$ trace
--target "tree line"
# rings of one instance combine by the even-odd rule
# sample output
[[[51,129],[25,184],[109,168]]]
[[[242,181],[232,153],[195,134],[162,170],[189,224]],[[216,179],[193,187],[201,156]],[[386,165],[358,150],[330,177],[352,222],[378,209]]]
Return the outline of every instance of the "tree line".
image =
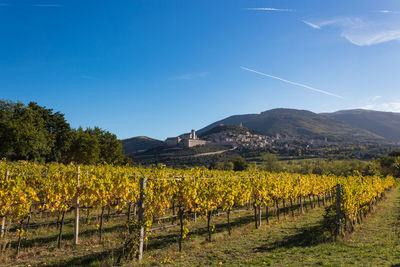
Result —
[[[270,172],[284,172],[304,174],[308,174],[327,175],[331,174],[339,176],[350,176],[359,173],[364,176],[383,175],[383,176],[392,175],[395,177],[400,177],[400,150],[395,150],[390,153],[378,159],[370,161],[366,161],[354,159],[350,160],[311,159],[302,160],[280,161],[275,154],[265,153],[261,156],[261,161],[258,165],[256,162],[248,162],[242,157],[236,157],[233,161],[225,160],[217,160],[208,165],[208,169],[229,170],[239,171],[249,169],[258,169]]]
[[[99,163],[120,164],[125,162],[121,141],[113,134],[98,127],[84,129],[80,127],[74,130],[66,120],[63,114],[39,105],[35,102],[31,102],[26,105],[20,102],[16,102],[0,100],[0,158],[5,158],[9,160],[26,160],[40,162],[57,162],[68,163],[73,162],[83,164],[95,164]]]

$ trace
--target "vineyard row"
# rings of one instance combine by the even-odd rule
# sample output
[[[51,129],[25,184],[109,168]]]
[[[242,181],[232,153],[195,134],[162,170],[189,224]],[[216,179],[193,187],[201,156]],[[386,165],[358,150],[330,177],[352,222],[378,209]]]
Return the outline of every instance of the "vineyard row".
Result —
[[[199,168],[188,170],[176,170],[165,168],[157,168],[151,169],[135,167],[126,167],[106,165],[88,166],[65,165],[54,163],[42,165],[29,162],[14,162],[0,161],[0,172],[5,175],[0,176],[0,215],[2,219],[2,236],[4,233],[6,218],[20,226],[19,233],[21,238],[24,223],[34,211],[58,214],[61,221],[60,234],[61,238],[63,221],[66,211],[73,209],[75,213],[74,224],[74,243],[79,244],[79,213],[81,207],[90,207],[101,210],[101,221],[106,207],[114,207],[118,210],[128,209],[128,220],[134,220],[129,228],[133,236],[138,238],[138,254],[141,255],[143,241],[147,238],[153,223],[166,215],[166,211],[172,208],[178,217],[180,226],[179,248],[188,231],[184,216],[189,213],[206,217],[210,240],[212,231],[211,216],[214,211],[221,210],[227,213],[229,222],[229,213],[236,207],[242,207],[249,204],[253,206],[256,220],[256,228],[261,222],[261,206],[267,207],[276,206],[279,217],[279,204],[290,206],[297,200],[301,206],[305,198],[315,197],[324,203],[327,196],[337,184],[341,185],[340,209],[344,218],[351,222],[355,220],[359,214],[369,209],[374,201],[395,184],[394,177],[363,177],[356,173],[352,176],[346,177],[289,174],[285,173],[271,173],[255,170],[239,172],[210,170]],[[132,203],[138,207],[138,216],[129,218]]]

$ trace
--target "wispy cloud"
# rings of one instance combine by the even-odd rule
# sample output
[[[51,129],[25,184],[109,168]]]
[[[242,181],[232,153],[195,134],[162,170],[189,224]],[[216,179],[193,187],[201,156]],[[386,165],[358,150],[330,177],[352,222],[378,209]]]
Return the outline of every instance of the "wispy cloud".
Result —
[[[206,77],[208,74],[209,76],[209,72],[200,72],[196,73],[189,73],[181,75],[170,77],[169,80],[193,80]]]
[[[31,6],[38,7],[61,7],[61,5],[57,4],[34,4]]]
[[[378,10],[377,12],[385,14],[400,14],[400,11],[386,10]]]
[[[383,97],[378,95],[373,97],[372,96],[372,101],[375,101]]]
[[[345,38],[350,42],[356,45],[361,46],[369,46],[387,42],[390,41],[396,40],[400,40],[400,29],[395,29],[391,30],[376,31],[368,32],[357,32],[353,31],[349,32],[343,32],[342,35]]]
[[[309,27],[320,29],[326,26],[334,26],[342,28],[359,28],[363,26],[367,26],[365,22],[359,18],[343,17],[338,17],[340,18],[336,18],[325,20],[318,20],[314,22],[307,21],[303,21],[306,25],[311,26]]]
[[[353,44],[359,46],[369,46],[387,42],[395,40],[400,40],[400,25],[398,22],[384,21],[365,21],[359,18],[338,18],[317,22],[302,21],[307,25],[315,29],[321,29],[327,26],[334,26],[340,29],[341,33],[341,36]]]
[[[307,21],[303,21],[305,24],[315,29],[321,29],[321,26],[318,25]]]
[[[308,89],[316,92],[331,96],[339,98],[343,98],[343,97],[332,93],[324,90],[319,89],[306,85],[296,82],[291,81],[275,76],[257,71],[246,67],[241,66],[240,68],[244,70],[248,71],[264,76],[279,80],[284,82],[290,84]]]
[[[296,11],[291,9],[287,9],[271,8],[244,8],[247,10],[263,11],[269,11],[284,12],[294,12]]]

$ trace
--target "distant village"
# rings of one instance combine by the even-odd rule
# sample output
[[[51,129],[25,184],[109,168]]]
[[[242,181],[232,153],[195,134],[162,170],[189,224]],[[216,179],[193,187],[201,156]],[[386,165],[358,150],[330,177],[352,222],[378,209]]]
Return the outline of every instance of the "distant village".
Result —
[[[276,148],[292,150],[324,146],[330,144],[326,138],[322,139],[307,139],[277,134],[273,137],[260,134],[252,133],[246,128],[244,128],[241,123],[239,127],[243,127],[243,131],[235,132],[237,131],[223,131],[209,134],[202,139],[197,136],[195,130],[193,130],[189,133],[184,134],[178,137],[169,137],[164,142],[167,147],[183,147],[187,148],[209,144],[213,144],[250,149]]]

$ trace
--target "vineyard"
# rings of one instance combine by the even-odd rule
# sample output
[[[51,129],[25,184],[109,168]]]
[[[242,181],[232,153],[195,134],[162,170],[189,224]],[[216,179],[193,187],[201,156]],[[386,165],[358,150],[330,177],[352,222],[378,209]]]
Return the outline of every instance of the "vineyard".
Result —
[[[102,241],[104,217],[117,216],[126,218],[126,230],[128,238],[123,247],[123,252],[130,260],[134,254],[140,260],[143,255],[143,243],[152,238],[152,232],[170,227],[179,227],[178,246],[180,252],[183,248],[183,241],[189,233],[189,224],[201,217],[207,222],[208,241],[212,241],[212,235],[215,230],[213,219],[215,214],[226,214],[229,235],[231,234],[230,215],[243,209],[253,210],[255,229],[261,225],[263,210],[268,224],[269,210],[273,209],[278,220],[281,212],[293,213],[296,205],[303,214],[307,202],[311,206],[316,205],[328,206],[335,211],[337,206],[340,213],[339,224],[335,231],[351,231],[362,218],[382,196],[385,192],[395,185],[395,179],[391,177],[363,177],[356,173],[350,177],[344,177],[309,175],[299,175],[284,173],[270,173],[254,170],[240,172],[207,170],[198,168],[189,170],[175,170],[161,167],[151,169],[135,167],[120,167],[108,165],[90,166],[63,165],[54,163],[42,165],[29,162],[14,162],[0,161],[0,205],[1,227],[1,253],[9,249],[11,236],[17,236],[15,256],[18,256],[25,232],[39,222],[31,221],[41,215],[40,224],[56,224],[59,232],[58,239],[54,246],[62,250],[62,240],[63,228],[67,215],[73,213],[72,219],[74,223],[74,245],[79,243],[80,226],[91,217],[98,219],[97,231]],[[171,221],[170,226],[164,221]]]

